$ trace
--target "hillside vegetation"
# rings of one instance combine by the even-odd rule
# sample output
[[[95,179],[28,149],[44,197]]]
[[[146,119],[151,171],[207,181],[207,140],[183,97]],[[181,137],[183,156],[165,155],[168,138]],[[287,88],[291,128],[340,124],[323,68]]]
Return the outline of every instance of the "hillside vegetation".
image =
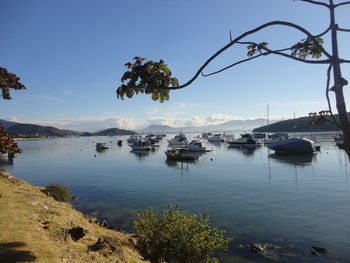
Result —
[[[0,171],[0,262],[70,262],[79,263],[106,262],[120,263],[124,262],[137,263],[145,262],[135,250],[136,241],[132,236],[102,227],[95,223],[93,218],[88,217],[73,209],[69,203],[59,202],[41,192],[39,188],[13,177],[6,172]]]

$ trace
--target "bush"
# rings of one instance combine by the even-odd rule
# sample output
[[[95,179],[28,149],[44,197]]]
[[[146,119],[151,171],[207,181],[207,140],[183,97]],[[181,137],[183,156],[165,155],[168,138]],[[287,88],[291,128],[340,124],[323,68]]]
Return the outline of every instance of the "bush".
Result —
[[[55,200],[63,202],[67,202],[71,200],[72,197],[70,192],[69,191],[65,186],[58,184],[51,184],[51,185],[44,187],[46,188],[42,191],[45,193],[50,196],[52,196]]]
[[[213,251],[221,249],[227,249],[231,238],[224,239],[225,231],[214,228],[209,225],[209,217],[206,212],[200,215],[190,215],[186,212],[180,212],[178,206],[171,205],[161,213],[155,214],[152,208],[143,212],[137,213],[138,218],[134,223],[137,235],[139,236],[138,246],[140,251],[144,257],[152,262],[167,262],[172,263],[176,262],[197,263],[219,262],[217,259],[212,257]]]

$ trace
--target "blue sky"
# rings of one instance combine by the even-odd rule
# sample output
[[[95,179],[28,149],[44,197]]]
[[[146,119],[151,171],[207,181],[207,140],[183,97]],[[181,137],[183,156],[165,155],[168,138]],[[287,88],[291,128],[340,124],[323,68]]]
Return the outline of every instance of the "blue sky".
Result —
[[[294,111],[297,117],[326,108],[325,97],[325,66],[303,64],[280,57],[265,57],[210,77],[197,79],[192,85],[182,90],[172,91],[170,101],[161,104],[144,95],[137,96],[132,99],[121,101],[116,98],[115,90],[120,84],[120,79],[125,69],[123,65],[137,55],[155,60],[164,59],[181,83],[188,81],[204,61],[229,41],[229,30],[235,36],[271,20],[282,20],[296,23],[315,33],[321,33],[328,25],[328,14],[325,8],[291,0],[139,0],[131,1],[103,0],[99,1],[91,0],[1,0],[0,19],[0,65],[20,76],[28,90],[13,92],[13,101],[2,101],[0,105],[0,118],[80,130],[95,130],[108,127],[115,127],[135,129],[144,127],[154,123],[171,125],[175,127],[197,125],[214,124],[233,119],[246,119],[266,116],[266,106],[270,104],[270,115],[274,118],[292,118]],[[246,39],[258,42],[268,41],[271,48],[282,48],[295,43],[305,36],[288,28],[274,27]],[[216,70],[246,56],[246,48],[239,47],[230,49],[209,65],[206,72]],[[349,5],[338,10],[338,22],[342,28],[350,28]],[[340,34],[341,55],[350,59],[350,38],[344,34]],[[350,79],[350,66],[342,66],[345,78]],[[349,99],[349,91],[344,94]]]

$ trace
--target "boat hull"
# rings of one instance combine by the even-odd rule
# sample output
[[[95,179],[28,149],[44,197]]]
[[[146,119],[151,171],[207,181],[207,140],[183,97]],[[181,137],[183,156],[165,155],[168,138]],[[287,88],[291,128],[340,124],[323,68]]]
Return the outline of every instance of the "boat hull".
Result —
[[[291,138],[293,139],[289,139],[274,143],[268,145],[268,149],[269,148],[273,150],[277,153],[284,154],[297,154],[312,153],[316,151],[316,149],[315,145],[313,141],[302,138]]]

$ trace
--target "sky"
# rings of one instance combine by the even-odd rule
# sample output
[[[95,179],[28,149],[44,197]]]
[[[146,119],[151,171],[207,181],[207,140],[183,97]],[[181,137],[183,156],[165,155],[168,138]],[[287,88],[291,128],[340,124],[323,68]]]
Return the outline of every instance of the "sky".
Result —
[[[148,95],[140,95],[124,101],[117,99],[115,92],[126,69],[123,65],[135,56],[141,56],[154,60],[163,59],[181,83],[186,82],[210,56],[230,41],[229,32],[235,37],[264,23],[275,20],[288,21],[302,26],[316,35],[328,27],[329,20],[327,8],[298,1],[288,0],[138,0],[130,1],[106,0],[0,0],[0,66],[19,76],[27,89],[12,92],[13,100],[0,102],[0,119],[87,131],[116,127],[130,129],[140,129],[152,124],[163,124],[175,127],[214,124],[236,119],[266,118],[268,104],[270,119],[285,119],[307,115],[326,108],[325,87],[327,66],[305,64],[277,56],[263,57],[209,77],[200,77],[191,85],[183,89],[170,92],[170,100],[164,103],[154,102]],[[288,47],[306,37],[299,32],[285,27],[274,27],[244,39],[256,42],[267,41],[271,49]],[[239,46],[229,49],[209,65],[204,72],[209,73],[246,57],[246,47]],[[339,33],[340,57],[350,59],[350,42],[349,33]],[[341,28],[350,28],[349,5],[337,9],[337,21]],[[350,81],[350,65],[342,65],[343,76]],[[329,48],[329,38],[325,37],[325,47]],[[345,90],[345,98],[349,101],[349,92]]]

